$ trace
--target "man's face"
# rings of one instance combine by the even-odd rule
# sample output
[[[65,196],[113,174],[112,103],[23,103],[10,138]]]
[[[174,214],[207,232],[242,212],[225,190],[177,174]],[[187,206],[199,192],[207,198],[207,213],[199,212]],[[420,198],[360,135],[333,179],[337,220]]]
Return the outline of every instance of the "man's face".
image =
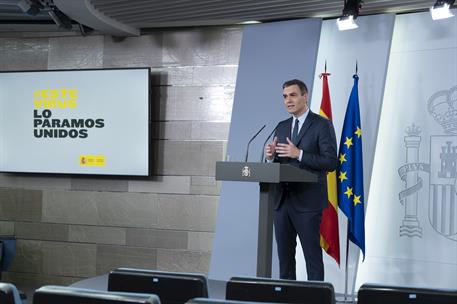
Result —
[[[283,91],[284,103],[286,108],[288,112],[296,117],[300,116],[306,112],[308,108],[307,105],[307,93],[302,95],[298,86],[299,85],[292,85],[284,88]]]

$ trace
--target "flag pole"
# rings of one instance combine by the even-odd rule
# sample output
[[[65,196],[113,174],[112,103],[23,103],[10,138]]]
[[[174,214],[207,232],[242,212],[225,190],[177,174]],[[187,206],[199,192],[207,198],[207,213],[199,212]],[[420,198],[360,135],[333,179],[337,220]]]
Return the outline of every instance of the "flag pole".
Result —
[[[357,273],[358,264],[358,260],[359,254],[357,257],[357,261],[354,276],[353,283],[352,281],[351,296],[352,300],[351,303],[355,303],[355,284]],[[347,248],[346,263],[346,267],[348,267],[348,263],[349,243],[349,238],[347,237]],[[355,75],[358,76],[358,61],[356,58]],[[346,291],[345,291],[347,294],[348,282],[348,272],[346,272]],[[349,235],[349,226],[347,226],[348,230],[347,236],[350,236]]]
[[[354,298],[355,300],[354,294],[354,290],[355,282],[353,282],[353,286],[351,294],[351,300],[348,299],[348,285],[349,277],[348,279],[349,274],[349,270],[348,266],[349,262],[349,220],[348,218],[347,225],[346,244],[346,248],[345,269],[345,284],[344,299],[344,303],[355,303]],[[356,60],[355,69],[355,75],[359,76],[358,75],[358,60]]]
[[[348,301],[348,275],[349,269],[348,270],[349,251],[349,220],[348,218],[347,225],[346,244],[346,249],[345,268],[345,284],[344,299],[344,303],[348,303],[351,302],[352,304],[352,301]],[[355,71],[355,75],[358,75],[358,62],[356,59]]]
[[[344,303],[348,303],[348,269],[349,251],[349,221],[347,221],[347,225],[346,244],[346,249],[345,268],[345,286],[344,299]]]

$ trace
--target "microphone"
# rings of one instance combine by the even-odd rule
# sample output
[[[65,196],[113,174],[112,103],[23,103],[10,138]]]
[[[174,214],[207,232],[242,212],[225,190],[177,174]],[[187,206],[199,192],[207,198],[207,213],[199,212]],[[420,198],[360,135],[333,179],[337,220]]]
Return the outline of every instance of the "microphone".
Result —
[[[265,158],[264,160],[265,154],[265,147],[267,143],[275,132],[277,130],[278,126],[278,124],[271,132],[266,139],[262,147],[263,147],[261,159],[261,162],[264,162]]]
[[[245,162],[247,162],[248,158],[249,147],[251,142],[255,139],[258,135],[266,126],[267,125],[263,125],[263,126],[249,141],[247,145],[247,147],[245,157]]]

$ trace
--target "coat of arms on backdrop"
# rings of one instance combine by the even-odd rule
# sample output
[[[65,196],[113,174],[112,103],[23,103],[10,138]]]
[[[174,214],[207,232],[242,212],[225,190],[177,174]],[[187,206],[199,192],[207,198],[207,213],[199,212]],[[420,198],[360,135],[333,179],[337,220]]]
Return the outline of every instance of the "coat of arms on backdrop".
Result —
[[[421,142],[421,128],[414,123],[405,130],[404,144],[406,151],[406,163],[397,170],[405,185],[405,189],[399,193],[399,198],[404,210],[404,217],[400,226],[400,236],[417,237],[422,238],[423,229],[418,217],[419,213],[426,212],[426,198],[428,197],[428,216],[429,222],[436,232],[450,240],[457,241],[457,150],[457,85],[448,90],[438,91],[430,97],[427,103],[427,111],[441,128],[430,128],[430,132],[437,132],[430,136],[429,163],[420,162]],[[429,173],[428,195],[425,194],[427,188],[420,175]]]

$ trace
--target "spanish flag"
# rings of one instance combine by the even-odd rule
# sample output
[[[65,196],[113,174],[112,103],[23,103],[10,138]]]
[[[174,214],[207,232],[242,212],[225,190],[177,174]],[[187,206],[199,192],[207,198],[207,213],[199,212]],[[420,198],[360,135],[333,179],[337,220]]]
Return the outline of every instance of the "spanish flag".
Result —
[[[338,225],[338,212],[337,189],[337,184],[336,171],[327,172],[328,203],[329,201],[328,207],[323,210],[322,220],[320,228],[320,244],[327,254],[334,258],[337,263],[340,264],[339,230]],[[323,80],[323,91],[320,109],[320,115],[332,121],[332,116],[330,96],[328,84],[328,77],[330,74],[325,72],[320,75]]]

